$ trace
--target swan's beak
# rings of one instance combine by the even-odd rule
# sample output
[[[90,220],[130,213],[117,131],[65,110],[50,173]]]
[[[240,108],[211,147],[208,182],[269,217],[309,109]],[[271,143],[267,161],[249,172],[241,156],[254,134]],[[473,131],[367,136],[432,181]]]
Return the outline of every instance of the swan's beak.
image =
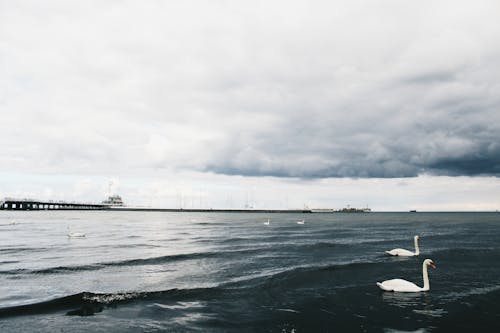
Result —
[[[434,269],[436,269],[437,268],[435,264],[434,263],[430,263],[430,266]]]

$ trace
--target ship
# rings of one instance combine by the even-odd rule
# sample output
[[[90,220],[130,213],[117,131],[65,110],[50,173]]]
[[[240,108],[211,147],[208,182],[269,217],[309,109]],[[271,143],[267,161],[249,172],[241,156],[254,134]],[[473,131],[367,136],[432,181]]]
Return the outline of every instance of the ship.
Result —
[[[365,208],[360,208],[346,207],[348,208],[343,208],[337,211],[337,212],[346,213],[367,213],[371,212],[371,209],[367,207]]]
[[[111,207],[123,207],[124,205],[122,198],[118,195],[114,194],[116,195],[110,195],[106,200],[102,201],[102,204]]]

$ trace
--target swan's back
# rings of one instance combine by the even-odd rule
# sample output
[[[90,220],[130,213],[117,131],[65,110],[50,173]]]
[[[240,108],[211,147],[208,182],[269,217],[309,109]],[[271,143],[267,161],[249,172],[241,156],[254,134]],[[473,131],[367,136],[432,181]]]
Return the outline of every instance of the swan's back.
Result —
[[[69,234],[68,232],[68,237],[71,238],[84,238],[87,236],[83,233],[75,232],[70,232]]]
[[[422,288],[421,288],[415,284],[406,280],[400,279],[390,279],[392,280],[388,280],[381,282],[383,283],[377,282],[378,287],[379,286],[382,290],[388,291],[407,292],[417,292],[422,290]]]
[[[387,254],[395,256],[413,256],[417,255],[413,252],[405,249],[397,248],[389,251],[385,251]]]

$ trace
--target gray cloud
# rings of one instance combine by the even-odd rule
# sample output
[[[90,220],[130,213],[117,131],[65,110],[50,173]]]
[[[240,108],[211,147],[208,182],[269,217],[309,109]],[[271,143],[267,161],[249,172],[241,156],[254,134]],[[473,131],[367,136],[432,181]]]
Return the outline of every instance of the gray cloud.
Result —
[[[417,75],[412,76],[401,82],[404,84],[417,84],[426,85],[444,82],[448,82],[456,80],[456,74],[453,72],[448,72],[444,71],[442,72],[428,73],[424,73]]]
[[[151,2],[145,5],[131,2],[99,1],[76,4],[54,1],[41,3],[0,1],[0,104],[2,119],[0,123],[0,164],[2,170],[87,173],[93,174],[136,173],[158,169],[192,170],[234,175],[314,178],[335,177],[412,177],[426,173],[445,175],[499,175],[500,111],[500,25],[497,21],[500,8],[495,1],[459,6],[449,0],[419,3],[388,1],[386,7],[359,1],[325,2],[321,1],[259,2],[250,8],[244,2],[232,1],[201,2],[191,1]]]

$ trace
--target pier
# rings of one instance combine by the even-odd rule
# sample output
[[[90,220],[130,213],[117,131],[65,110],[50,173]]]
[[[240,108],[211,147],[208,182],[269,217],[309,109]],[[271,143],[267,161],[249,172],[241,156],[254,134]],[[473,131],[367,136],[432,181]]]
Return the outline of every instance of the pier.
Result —
[[[131,211],[154,212],[197,212],[236,213],[311,213],[312,211],[308,209],[286,210],[260,209],[193,209],[171,208],[132,207],[122,206],[115,206],[105,203],[98,204],[88,203],[79,203],[60,201],[44,201],[29,199],[18,199],[6,198],[4,201],[0,201],[0,210],[30,211],[31,210],[97,210],[118,211]]]
[[[30,199],[21,199],[5,198],[4,201],[0,201],[0,210],[20,210],[24,211],[31,210],[102,210],[109,209],[110,206],[105,204],[81,203],[70,202],[60,201],[42,201]]]
[[[32,199],[23,199],[5,198],[2,202],[0,199],[0,210],[29,211],[33,210],[37,211],[44,210],[99,210],[116,211],[169,212],[181,212],[194,213],[198,212],[207,213],[368,213],[372,211],[368,208],[359,209],[350,207],[337,210],[333,209],[310,209],[306,207],[303,209],[247,209],[201,208],[193,208],[189,209],[183,208],[164,208],[142,207],[124,206],[120,196],[115,195],[110,197],[101,203],[81,203],[61,201],[44,201]]]
[[[219,208],[213,209],[201,209],[192,208],[194,209],[172,208],[160,208],[138,207],[129,207],[126,206],[122,207],[110,207],[109,210],[112,211],[131,211],[154,212],[175,212],[198,213],[262,213],[312,213],[312,211],[308,209],[223,209]]]

